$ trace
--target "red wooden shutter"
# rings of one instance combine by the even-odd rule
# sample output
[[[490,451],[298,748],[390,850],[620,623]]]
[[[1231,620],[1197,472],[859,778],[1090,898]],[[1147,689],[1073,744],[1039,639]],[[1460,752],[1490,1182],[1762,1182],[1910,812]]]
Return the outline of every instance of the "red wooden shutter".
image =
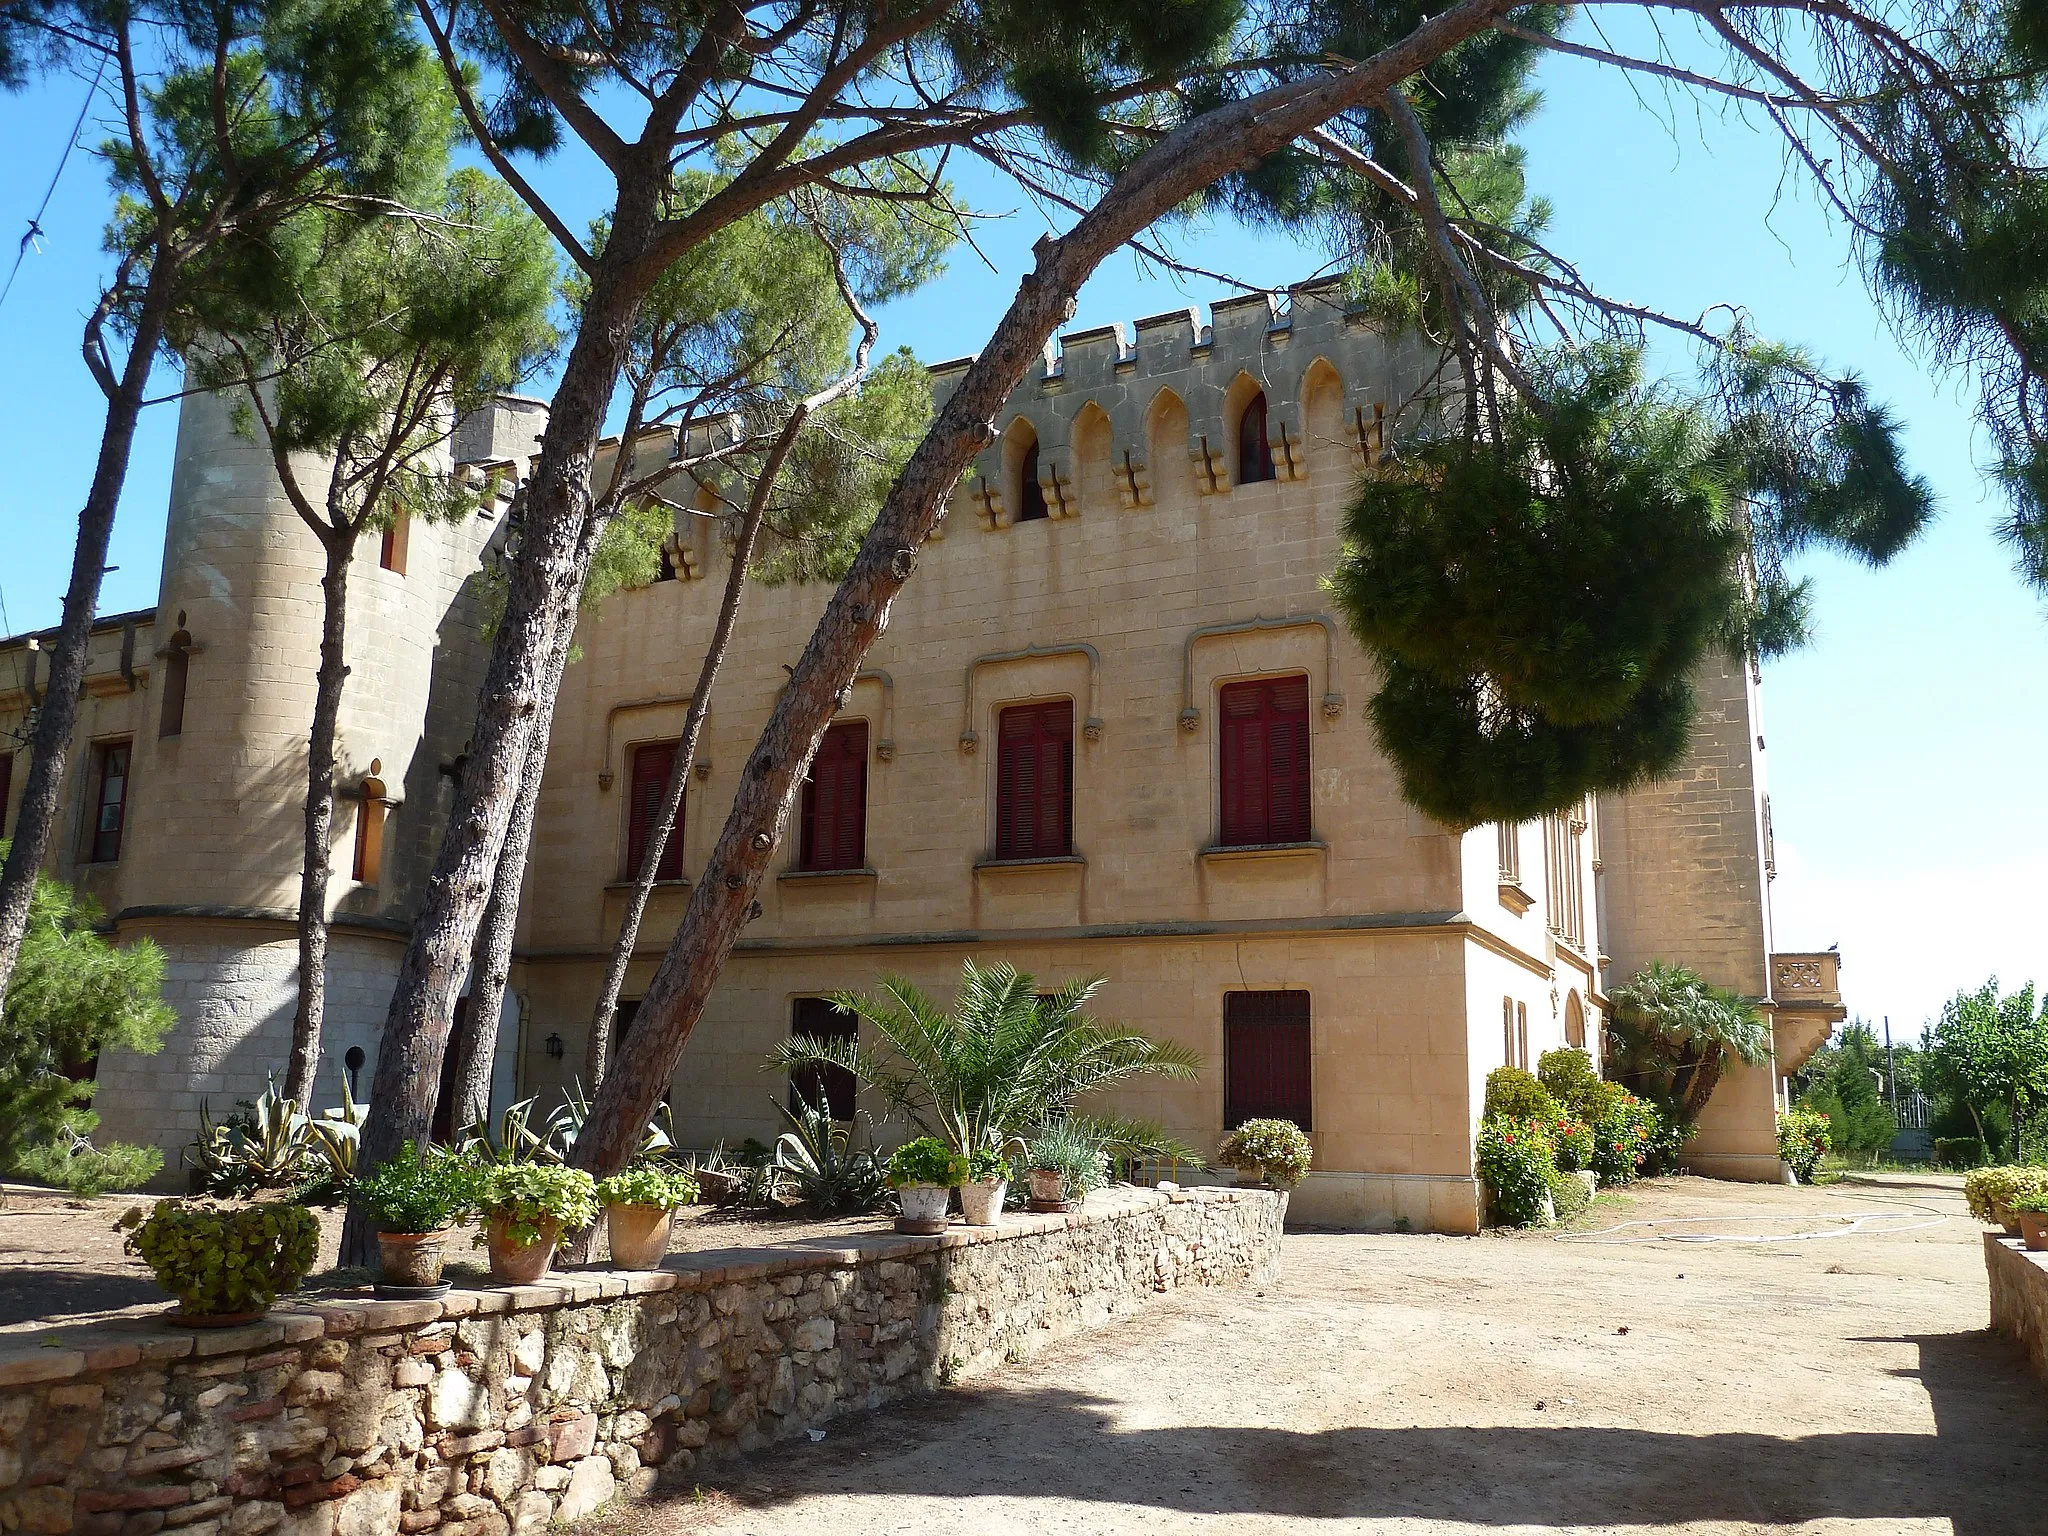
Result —
[[[1238,426],[1237,483],[1246,484],[1275,479],[1275,472],[1268,435],[1268,414],[1266,396],[1261,392],[1248,402],[1240,417]]]
[[[830,1113],[835,1120],[849,1121],[854,1119],[857,1084],[852,1074],[841,1068],[805,1069],[792,1072],[790,1084],[790,1108],[797,1111],[799,1095],[814,1106],[819,1099],[820,1075]],[[852,1044],[858,1041],[858,1016],[839,1011],[828,999],[811,997],[793,1000],[791,1036],[825,1042],[840,1041]]]
[[[1072,852],[1072,702],[1066,701],[1014,707],[1000,712],[998,737],[997,857],[1005,858],[1058,857]]]
[[[1313,1130],[1310,1046],[1310,994],[1305,991],[1230,992],[1225,996],[1226,1126],[1233,1127],[1253,1118],[1288,1119],[1304,1130]]]
[[[6,833],[11,789],[11,778],[13,763],[13,753],[0,753],[0,837],[5,837]]]
[[[802,791],[800,867],[806,870],[861,869],[864,865],[865,800],[868,730],[866,721],[837,723],[827,730]]]
[[[1231,684],[1221,689],[1219,763],[1221,814],[1220,842],[1226,847],[1306,841],[1310,835],[1309,732],[1306,676]]]
[[[637,878],[665,796],[677,749],[676,742],[644,744],[633,749],[630,776],[626,879]],[[682,879],[682,815],[687,793],[680,803],[655,873],[658,880],[670,881]]]

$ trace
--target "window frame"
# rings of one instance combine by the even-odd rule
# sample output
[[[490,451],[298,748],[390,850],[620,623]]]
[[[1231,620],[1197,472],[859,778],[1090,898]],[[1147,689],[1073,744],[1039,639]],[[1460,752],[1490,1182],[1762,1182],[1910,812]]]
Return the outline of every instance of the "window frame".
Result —
[[[134,768],[133,737],[119,737],[93,743],[90,769],[92,790],[87,806],[81,862],[88,864],[111,864],[119,861],[125,837],[126,814],[131,800]],[[106,828],[108,766],[117,753],[121,757],[120,797],[115,806],[114,826]],[[105,841],[110,836],[112,840],[111,852],[102,852]]]
[[[623,851],[623,882],[637,882],[660,799],[664,795],[680,746],[679,737],[636,742],[627,747]],[[686,879],[683,867],[684,828],[689,799],[686,781],[655,874],[656,883],[679,883]],[[659,751],[666,754],[658,786],[651,786],[656,801],[646,807],[644,823],[641,818],[642,756]]]
[[[869,722],[864,718],[834,721],[827,729],[805,777],[800,800],[797,870],[808,873],[848,872],[866,868],[865,828],[867,817]],[[845,842],[836,817],[848,811],[840,776],[850,772],[857,784],[851,795],[856,814],[849,860],[842,851]],[[839,802],[831,811],[831,847],[821,849],[819,829],[822,808],[833,801]],[[835,742],[845,744],[858,735],[857,745],[832,756]],[[821,764],[827,766],[830,795],[819,777]]]
[[[406,576],[409,552],[409,513],[401,508],[390,518],[381,531],[378,562],[379,568],[402,577]]]
[[[1034,435],[1021,449],[1018,456],[1018,510],[1014,521],[1018,523],[1050,519],[1050,511],[1039,476],[1041,444]]]
[[[1312,717],[1309,706],[1309,676],[1303,671],[1221,682],[1217,687],[1216,718],[1217,848],[1250,848],[1310,843],[1314,837]],[[1290,780],[1296,791],[1297,821],[1284,823],[1274,812],[1277,777],[1272,764],[1274,728],[1298,727],[1299,760]],[[1255,720],[1264,744],[1258,778],[1265,799],[1260,815],[1252,818],[1242,803],[1251,790],[1243,764],[1247,729]],[[1299,685],[1299,711],[1280,712],[1273,707],[1274,692],[1281,686]],[[1249,690],[1261,690],[1261,704],[1254,716],[1232,716],[1232,696],[1242,697]]]
[[[1235,452],[1233,458],[1234,484],[1239,486],[1273,481],[1278,479],[1270,441],[1270,410],[1266,392],[1261,388],[1247,399],[1237,418]]]
[[[1306,1132],[1312,1132],[1315,1079],[1313,993],[1305,987],[1239,988],[1223,994],[1224,1128],[1228,1132],[1252,1118],[1286,1118]],[[1278,1095],[1241,1102],[1239,1038],[1241,1034],[1248,1044],[1261,1029],[1285,1029],[1290,1041],[1281,1047],[1290,1050],[1295,1037],[1299,1042],[1299,1099],[1283,1104]],[[1285,999],[1290,1010],[1299,998],[1300,1019],[1249,1017],[1259,1008],[1278,1012],[1277,1001]],[[1267,1036],[1268,1067],[1270,1073],[1274,1036]]]
[[[790,1037],[846,1041],[859,1044],[859,1015],[837,1009],[826,996],[800,995],[790,999]],[[858,1081],[844,1068],[801,1068],[790,1071],[787,1093],[790,1112],[797,1113],[799,1087],[815,1103],[815,1091],[821,1076],[828,1109],[836,1122],[852,1122],[857,1109]]]
[[[996,709],[996,731],[993,858],[997,862],[1068,858],[1075,856],[1074,823],[1074,699],[1070,696],[1006,704]],[[1027,737],[1038,770],[1055,747],[1062,747],[1060,766],[1063,790],[1059,838],[1045,837],[1041,824],[1047,793],[1036,784],[1028,791],[1014,789],[1016,752],[1027,738],[1022,729],[1013,734],[1008,722],[1028,716],[1034,721]],[[1017,797],[1025,794],[1038,803],[1031,816],[1031,833],[1028,841],[1016,836]],[[1053,730],[1046,727],[1056,717],[1060,723]]]

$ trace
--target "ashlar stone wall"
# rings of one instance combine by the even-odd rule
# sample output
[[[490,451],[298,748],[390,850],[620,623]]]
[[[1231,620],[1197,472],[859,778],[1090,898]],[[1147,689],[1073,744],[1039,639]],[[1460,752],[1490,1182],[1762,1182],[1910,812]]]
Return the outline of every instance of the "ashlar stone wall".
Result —
[[[1986,1263],[1992,1329],[2013,1339],[2025,1352],[2032,1370],[2048,1380],[2048,1254],[2027,1251],[2019,1239],[2007,1237],[1998,1232],[1985,1232],[1983,1239]]]
[[[702,1461],[771,1445],[838,1416],[1030,1356],[1048,1342],[1133,1311],[1174,1288],[1269,1278],[1277,1266],[1284,1199],[1263,1190],[1109,1191],[1074,1216],[1018,1217],[999,1230],[957,1229],[940,1238],[838,1237],[775,1248],[677,1254],[657,1273],[575,1271],[534,1286],[456,1291],[433,1302],[346,1301],[280,1308],[260,1323],[217,1331],[172,1328],[152,1318],[0,1336],[0,1531],[49,1536],[377,1536],[434,1531],[444,1536],[522,1536],[691,1475]]]

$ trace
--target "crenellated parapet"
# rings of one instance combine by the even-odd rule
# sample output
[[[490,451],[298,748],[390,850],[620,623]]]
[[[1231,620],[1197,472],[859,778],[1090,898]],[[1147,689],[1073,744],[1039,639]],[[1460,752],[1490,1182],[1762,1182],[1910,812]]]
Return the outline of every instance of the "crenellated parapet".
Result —
[[[986,529],[1003,528],[1025,516],[1074,517],[1083,512],[1083,461],[1123,511],[1153,505],[1167,476],[1186,475],[1198,497],[1226,494],[1246,480],[1296,481],[1305,478],[1313,449],[1334,444],[1361,468],[1384,445],[1390,419],[1415,399],[1436,359],[1435,350],[1412,336],[1392,338],[1348,304],[1341,282],[1327,279],[1276,295],[1256,293],[1216,303],[1208,326],[1193,307],[1068,334],[1047,348],[1043,364],[1016,388],[997,419],[997,438],[979,455],[962,497]],[[931,370],[940,400],[955,386],[972,359],[962,359]]]

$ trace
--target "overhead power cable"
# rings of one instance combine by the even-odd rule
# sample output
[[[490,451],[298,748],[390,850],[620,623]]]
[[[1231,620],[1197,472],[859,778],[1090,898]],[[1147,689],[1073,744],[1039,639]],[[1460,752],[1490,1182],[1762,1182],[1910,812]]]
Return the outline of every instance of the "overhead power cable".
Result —
[[[83,102],[73,128],[36,213],[28,220],[27,228],[20,240],[15,258],[4,285],[0,285],[0,306],[4,304],[28,252],[44,232],[41,222],[46,213],[70,156],[76,146],[85,120],[103,74],[106,60],[103,56]]]

